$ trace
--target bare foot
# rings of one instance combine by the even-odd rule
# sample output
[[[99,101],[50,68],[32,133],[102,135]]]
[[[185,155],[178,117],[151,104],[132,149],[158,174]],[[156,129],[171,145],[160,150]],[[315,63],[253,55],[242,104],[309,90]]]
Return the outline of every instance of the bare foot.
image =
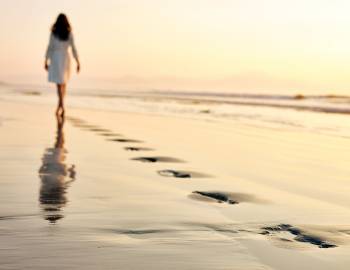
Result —
[[[65,112],[64,108],[60,106],[59,106],[56,111],[56,116],[59,117],[64,118]]]
[[[58,107],[56,110],[56,115],[57,117],[60,116],[60,109],[62,108]]]

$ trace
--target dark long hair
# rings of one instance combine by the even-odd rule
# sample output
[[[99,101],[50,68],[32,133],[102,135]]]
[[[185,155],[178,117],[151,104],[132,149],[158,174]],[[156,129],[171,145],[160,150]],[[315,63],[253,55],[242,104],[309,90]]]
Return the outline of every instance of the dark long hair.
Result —
[[[60,40],[64,41],[68,40],[70,32],[71,32],[71,27],[67,17],[65,14],[62,13],[58,15],[58,16],[55,23],[53,25],[51,29],[52,32],[54,36]]]

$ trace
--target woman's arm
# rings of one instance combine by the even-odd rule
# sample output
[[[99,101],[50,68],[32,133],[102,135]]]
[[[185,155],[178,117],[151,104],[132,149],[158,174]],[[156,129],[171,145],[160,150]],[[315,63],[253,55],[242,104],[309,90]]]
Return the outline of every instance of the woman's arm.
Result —
[[[74,38],[72,33],[70,33],[70,43],[72,50],[73,56],[76,61],[77,65],[77,72],[81,71],[80,70],[80,63],[77,50],[75,45]]]
[[[47,71],[48,69],[48,60],[50,59],[53,49],[53,34],[51,33],[50,35],[49,42],[46,52],[45,57],[45,61],[44,66]]]

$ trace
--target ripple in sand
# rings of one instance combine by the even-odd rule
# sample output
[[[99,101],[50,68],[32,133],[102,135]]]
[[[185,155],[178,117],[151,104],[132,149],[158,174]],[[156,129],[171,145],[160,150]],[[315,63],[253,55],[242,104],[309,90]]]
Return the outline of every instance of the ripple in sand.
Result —
[[[132,160],[134,160],[144,162],[154,163],[158,162],[173,163],[182,163],[185,161],[176,158],[168,157],[164,157],[159,156],[155,157],[142,157],[132,158]]]

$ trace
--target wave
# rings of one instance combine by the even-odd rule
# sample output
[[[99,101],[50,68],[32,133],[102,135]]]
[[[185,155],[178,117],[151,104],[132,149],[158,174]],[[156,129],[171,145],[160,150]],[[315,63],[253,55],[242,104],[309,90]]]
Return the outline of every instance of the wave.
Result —
[[[349,108],[343,108],[326,106],[304,105],[291,104],[269,103],[257,102],[251,101],[253,102],[245,101],[235,101],[229,100],[231,101],[208,100],[207,98],[206,102],[207,102],[236,105],[247,106],[269,107],[274,108],[287,109],[291,109],[305,111],[320,112],[325,113],[346,114],[350,114],[350,105]],[[197,100],[191,99],[195,101]],[[200,102],[199,99],[198,102]]]
[[[248,99],[253,99],[276,100],[302,100],[311,99],[315,100],[319,99],[324,100],[333,100],[337,99],[346,101],[350,103],[350,96],[344,95],[329,94],[325,95],[311,95],[297,94],[293,95],[275,94],[268,94],[246,93],[238,93],[216,92],[212,92],[178,91],[171,91],[157,90],[150,92],[156,94],[170,96],[174,95],[185,96],[192,96],[215,97],[233,98]]]
[[[274,108],[283,109],[290,109],[302,111],[307,111],[323,113],[342,114],[350,114],[350,96],[340,95],[298,95],[294,96],[290,95],[254,94],[224,93],[196,92],[166,92],[160,91],[138,92],[130,92],[88,94],[83,94],[84,96],[92,96],[102,98],[133,98],[146,100],[149,99],[155,101],[155,100],[164,101],[164,99],[173,101],[197,104],[204,104],[231,105]],[[80,96],[82,94],[78,93],[76,94]]]

